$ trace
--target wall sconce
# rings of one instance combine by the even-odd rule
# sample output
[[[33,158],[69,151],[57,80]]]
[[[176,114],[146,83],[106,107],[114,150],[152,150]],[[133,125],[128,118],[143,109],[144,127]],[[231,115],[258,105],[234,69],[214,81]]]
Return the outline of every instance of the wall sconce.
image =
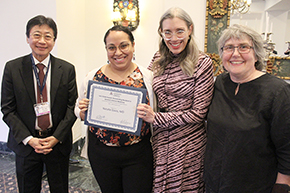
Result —
[[[247,13],[249,11],[251,3],[252,3],[252,0],[231,0],[231,6],[232,14],[234,14],[236,12],[243,14]]]
[[[139,7],[138,0],[114,0],[113,7],[112,20],[115,26],[116,25],[121,25],[127,27],[132,31],[133,31],[138,27],[139,23]]]

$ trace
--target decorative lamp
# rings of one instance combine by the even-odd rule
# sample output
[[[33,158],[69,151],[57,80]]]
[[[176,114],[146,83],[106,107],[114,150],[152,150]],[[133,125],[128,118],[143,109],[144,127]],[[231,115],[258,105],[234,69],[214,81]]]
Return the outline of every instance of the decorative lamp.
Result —
[[[121,21],[121,15],[119,11],[114,12],[116,11],[114,11],[112,14],[112,21],[118,22]]]
[[[138,27],[139,23],[139,5],[138,0],[114,0],[113,7],[112,20],[115,26],[116,25],[121,25],[127,27],[132,31],[136,29]]]

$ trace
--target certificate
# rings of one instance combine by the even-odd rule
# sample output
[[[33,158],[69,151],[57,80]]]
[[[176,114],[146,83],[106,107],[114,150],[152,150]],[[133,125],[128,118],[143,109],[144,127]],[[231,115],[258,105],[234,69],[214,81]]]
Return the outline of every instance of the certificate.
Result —
[[[140,135],[141,128],[142,124],[142,119],[137,117],[137,108],[138,104],[145,102],[147,90],[142,88],[129,87],[121,85],[107,83],[94,81],[90,80],[88,84],[88,89],[87,96],[90,100],[87,111],[85,117],[85,124],[91,126],[114,131],[119,132],[123,132],[136,135]]]

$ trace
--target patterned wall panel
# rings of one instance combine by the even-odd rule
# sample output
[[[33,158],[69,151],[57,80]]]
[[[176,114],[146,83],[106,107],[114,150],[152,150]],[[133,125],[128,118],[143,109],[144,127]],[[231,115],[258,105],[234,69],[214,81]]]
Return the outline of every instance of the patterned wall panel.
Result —
[[[230,0],[207,0],[206,13],[205,39],[205,49],[204,51],[212,58],[214,67],[214,75],[218,75],[218,74],[222,73],[223,70],[221,66],[221,60],[218,54],[218,49],[216,43],[220,36],[221,32],[229,26],[230,20]]]

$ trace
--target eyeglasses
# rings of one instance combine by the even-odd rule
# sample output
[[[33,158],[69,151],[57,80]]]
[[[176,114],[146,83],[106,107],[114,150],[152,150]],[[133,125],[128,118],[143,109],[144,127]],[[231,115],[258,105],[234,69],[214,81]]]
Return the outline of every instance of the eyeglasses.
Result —
[[[177,38],[177,40],[181,40],[185,38],[186,34],[186,31],[181,29],[176,32],[166,31],[161,33],[164,39],[167,40],[171,40],[174,34]]]
[[[40,40],[43,36],[44,38],[44,40],[46,41],[50,41],[55,38],[54,37],[53,35],[49,33],[45,34],[41,34],[41,33],[36,32],[32,34],[31,33],[32,38],[36,40]]]
[[[224,46],[220,49],[225,53],[233,53],[235,49],[236,48],[237,48],[239,53],[242,54],[246,54],[250,52],[250,49],[253,49],[253,47],[249,45],[241,45],[237,46],[229,45],[228,46]]]
[[[123,43],[118,46],[118,47],[120,51],[125,52],[129,50],[129,45],[131,44],[127,43]],[[108,45],[110,46],[106,46],[107,52],[111,54],[115,53],[117,51],[117,47],[113,45]]]

